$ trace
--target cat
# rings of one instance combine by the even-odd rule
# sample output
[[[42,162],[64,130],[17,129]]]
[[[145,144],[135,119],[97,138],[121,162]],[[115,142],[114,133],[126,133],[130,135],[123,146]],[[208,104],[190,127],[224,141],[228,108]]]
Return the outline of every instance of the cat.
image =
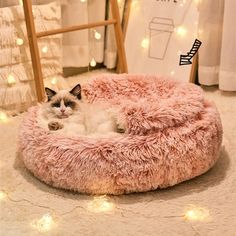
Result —
[[[81,85],[77,84],[71,91],[62,90],[56,93],[53,89],[45,88],[48,102],[42,103],[38,114],[39,120],[39,124],[44,128],[61,133],[69,135],[77,135],[112,134],[124,133],[125,129],[121,127],[121,125],[117,124],[117,110],[109,107],[109,104],[103,103],[97,103],[91,104],[83,101],[81,94]]]

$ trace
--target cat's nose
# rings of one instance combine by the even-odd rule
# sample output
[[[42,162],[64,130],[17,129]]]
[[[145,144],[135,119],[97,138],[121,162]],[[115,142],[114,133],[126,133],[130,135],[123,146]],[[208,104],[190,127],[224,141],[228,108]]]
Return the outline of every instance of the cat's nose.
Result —
[[[63,109],[59,110],[63,113],[65,112],[65,109]]]

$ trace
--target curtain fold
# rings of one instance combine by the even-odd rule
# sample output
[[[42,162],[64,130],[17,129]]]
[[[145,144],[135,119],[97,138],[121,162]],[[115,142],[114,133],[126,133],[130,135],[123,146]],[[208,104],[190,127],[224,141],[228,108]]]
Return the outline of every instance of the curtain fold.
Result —
[[[202,41],[202,45],[199,51],[199,83],[203,85],[219,85],[220,90],[231,91],[236,90],[236,32],[234,28],[234,22],[236,22],[236,16],[235,12],[236,8],[236,0],[208,0],[206,1],[201,1],[199,8],[199,23],[198,38]]]
[[[236,17],[235,11],[236,13],[236,1],[234,0],[226,0],[225,3],[223,31],[221,60],[220,64],[219,81],[219,87],[221,90],[228,91],[236,91],[236,31],[235,27]]]
[[[83,67],[88,66],[90,61],[93,59],[97,62],[102,63],[104,59],[104,27],[100,27],[96,28],[88,29],[85,30],[67,33],[63,35],[63,67]],[[68,26],[76,24],[87,24],[91,22],[100,21],[105,20],[105,0],[95,1],[84,1],[84,2],[76,0],[67,0],[62,3],[62,26]],[[98,34],[99,38],[95,38],[95,34]]]
[[[117,47],[115,37],[114,26],[108,26],[106,30],[105,47],[104,65],[109,69],[112,69],[116,67],[117,59]],[[121,20],[122,22],[122,18],[124,10],[125,4],[125,0],[120,0],[119,3],[119,11]],[[109,10],[108,16],[111,17],[111,11]]]
[[[89,62],[89,48],[88,41],[89,39],[88,30],[79,31],[71,32],[63,34],[63,67],[80,67],[87,66]],[[72,0],[66,0],[68,1],[63,1],[62,6],[62,27],[78,24],[84,24],[88,23],[88,11],[87,4],[80,1]]]

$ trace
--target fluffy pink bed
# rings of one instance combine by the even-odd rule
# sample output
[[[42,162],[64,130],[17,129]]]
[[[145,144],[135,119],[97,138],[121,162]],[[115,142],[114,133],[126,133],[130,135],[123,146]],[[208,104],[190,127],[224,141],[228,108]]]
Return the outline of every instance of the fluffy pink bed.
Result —
[[[112,138],[67,137],[40,128],[37,123],[37,107],[31,108],[25,117],[20,130],[19,141],[19,147],[23,155],[23,160],[27,168],[37,177],[46,183],[55,187],[73,190],[83,193],[96,194],[119,194],[135,192],[142,192],[171,186],[190,179],[202,174],[211,168],[218,159],[222,138],[222,128],[219,114],[215,106],[204,99],[202,90],[197,86],[155,76],[135,75],[104,75],[93,79],[83,87],[83,92],[90,102],[105,100],[120,107],[120,122],[125,122],[128,128],[126,134]]]

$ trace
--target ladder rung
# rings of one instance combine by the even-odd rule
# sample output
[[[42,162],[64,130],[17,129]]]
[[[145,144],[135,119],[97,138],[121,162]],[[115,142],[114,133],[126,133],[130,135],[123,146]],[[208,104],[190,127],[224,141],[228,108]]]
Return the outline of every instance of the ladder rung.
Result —
[[[118,22],[114,19],[110,19],[108,20],[97,22],[87,24],[71,26],[58,29],[57,29],[46,31],[36,33],[37,38],[53,35],[58,34],[69,32],[80,30],[82,30],[96,27],[109,25],[114,24],[115,24]]]

